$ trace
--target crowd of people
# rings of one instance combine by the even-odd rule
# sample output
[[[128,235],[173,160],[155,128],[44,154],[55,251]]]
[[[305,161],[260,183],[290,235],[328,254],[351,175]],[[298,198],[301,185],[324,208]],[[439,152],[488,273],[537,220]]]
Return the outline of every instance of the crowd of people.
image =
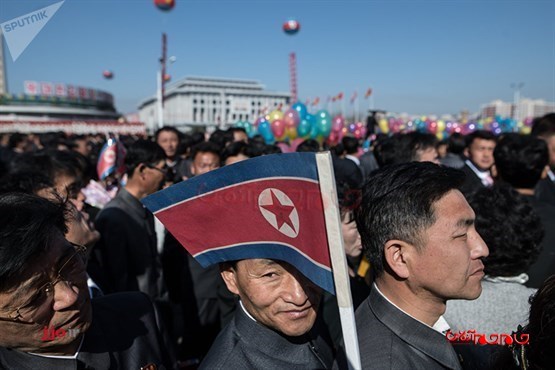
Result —
[[[96,169],[106,137],[101,135],[31,134],[3,134],[0,147],[0,369],[247,369],[309,369],[348,368],[336,298],[325,292],[288,263],[269,259],[245,259],[203,268],[140,202],[143,198],[163,188],[252,157],[281,153],[287,144],[266,144],[261,137],[249,138],[241,128],[184,134],[172,127],[161,127],[153,137],[119,136],[118,164],[100,175]],[[333,147],[309,138],[293,149],[298,152],[331,151],[341,216],[341,221],[363,369],[544,369],[553,368],[555,338],[555,113],[535,119],[531,135],[505,133],[498,136],[479,130],[465,136],[455,133],[441,143],[432,134],[420,132],[374,135],[370,148],[364,152],[359,139],[347,137]],[[475,342],[451,343],[446,333],[470,331],[488,336],[503,333],[529,337],[525,345],[506,340],[492,345]],[[224,224],[212,232],[226,233]]]

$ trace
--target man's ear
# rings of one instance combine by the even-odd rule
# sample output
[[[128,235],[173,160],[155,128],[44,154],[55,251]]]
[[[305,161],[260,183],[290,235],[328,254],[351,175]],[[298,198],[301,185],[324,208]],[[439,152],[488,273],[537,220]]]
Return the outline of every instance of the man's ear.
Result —
[[[414,248],[413,246],[406,242],[398,240],[390,240],[385,243],[384,249],[384,257],[385,261],[391,270],[400,278],[405,279],[409,277],[409,270],[407,264],[406,258],[408,253],[411,253]]]
[[[463,152],[464,156],[467,158],[469,158],[469,149],[467,148],[465,148]]]
[[[227,263],[220,263],[220,273],[229,291],[239,296],[239,290],[237,286],[237,275],[236,268],[231,265],[233,264]]]
[[[542,170],[541,179],[544,179],[548,177],[548,173],[550,168],[549,165],[546,165],[543,171]]]
[[[498,179],[498,172],[495,164],[494,163],[490,169],[491,174],[492,178],[497,179]]]

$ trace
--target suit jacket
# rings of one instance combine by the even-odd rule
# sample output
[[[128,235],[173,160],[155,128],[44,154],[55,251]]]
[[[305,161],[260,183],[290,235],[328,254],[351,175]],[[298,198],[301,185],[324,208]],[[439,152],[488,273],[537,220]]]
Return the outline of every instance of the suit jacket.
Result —
[[[0,346],[0,369],[29,370],[44,369],[69,370],[90,369],[101,370],[138,369],[152,363],[159,369],[171,369],[169,358],[163,348],[152,303],[145,294],[129,292],[104,296],[92,300],[93,316],[91,326],[85,334],[82,345],[76,359],[57,359],[38,356],[6,348]]]
[[[534,210],[539,216],[544,228],[544,236],[541,242],[541,251],[536,261],[529,268],[527,272],[529,279],[525,285],[534,288],[539,288],[545,279],[555,273],[555,206],[539,200],[533,196],[524,195]]]
[[[327,342],[314,330],[300,337],[287,337],[272,330],[260,324],[249,318],[241,307],[237,307],[234,317],[229,324],[225,327],[217,338],[205,359],[198,370],[227,369],[300,369],[306,370],[313,369],[324,369],[331,368],[333,361],[333,356],[331,348]]]
[[[463,184],[460,189],[463,194],[467,195],[471,194],[484,187],[485,187],[481,180],[471,168],[466,164],[461,169],[465,174],[465,179]]]
[[[97,229],[101,234],[101,238],[93,252],[100,265],[103,276],[96,278],[93,271],[89,270],[93,279],[99,283],[104,292],[142,291],[154,299],[159,299],[167,294],[163,280],[162,272],[157,250],[157,242],[153,216],[142,204],[123,187],[115,198],[110,201],[99,214],[95,223]]]
[[[547,178],[540,180],[536,186],[535,191],[535,195],[537,199],[555,206],[555,184],[548,176]]]
[[[461,369],[457,355],[445,336],[428,326],[418,321],[404,313],[387,301],[373,286],[369,296],[356,311],[356,321],[362,366],[363,369],[424,369],[428,370],[437,369]]]

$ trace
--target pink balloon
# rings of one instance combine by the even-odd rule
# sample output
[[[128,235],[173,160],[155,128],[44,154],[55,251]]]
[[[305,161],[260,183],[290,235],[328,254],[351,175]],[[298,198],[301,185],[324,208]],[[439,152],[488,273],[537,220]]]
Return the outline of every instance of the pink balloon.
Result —
[[[291,108],[291,109],[287,110],[285,113],[283,120],[284,121],[287,128],[295,128],[299,125],[300,119],[300,118],[299,114],[297,110]]]
[[[285,124],[283,120],[277,119],[271,123],[271,128],[273,133],[276,138],[280,138],[284,135],[285,131]]]
[[[343,117],[340,115],[333,117],[332,128],[332,132],[337,132],[341,131],[344,126],[345,121]]]

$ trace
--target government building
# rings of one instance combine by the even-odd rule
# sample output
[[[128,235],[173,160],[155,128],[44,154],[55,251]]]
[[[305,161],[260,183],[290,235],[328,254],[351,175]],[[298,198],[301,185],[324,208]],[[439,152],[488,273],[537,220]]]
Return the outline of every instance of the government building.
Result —
[[[187,77],[168,86],[164,94],[163,123],[168,126],[173,126],[183,131],[187,131],[196,127],[203,129],[228,128],[238,121],[247,121],[252,122],[265,113],[289,104],[290,100],[290,93],[269,91],[260,82],[253,80],[205,77]],[[158,107],[156,95],[139,103],[139,120],[144,123],[148,132],[153,132],[159,127],[158,118]]]

